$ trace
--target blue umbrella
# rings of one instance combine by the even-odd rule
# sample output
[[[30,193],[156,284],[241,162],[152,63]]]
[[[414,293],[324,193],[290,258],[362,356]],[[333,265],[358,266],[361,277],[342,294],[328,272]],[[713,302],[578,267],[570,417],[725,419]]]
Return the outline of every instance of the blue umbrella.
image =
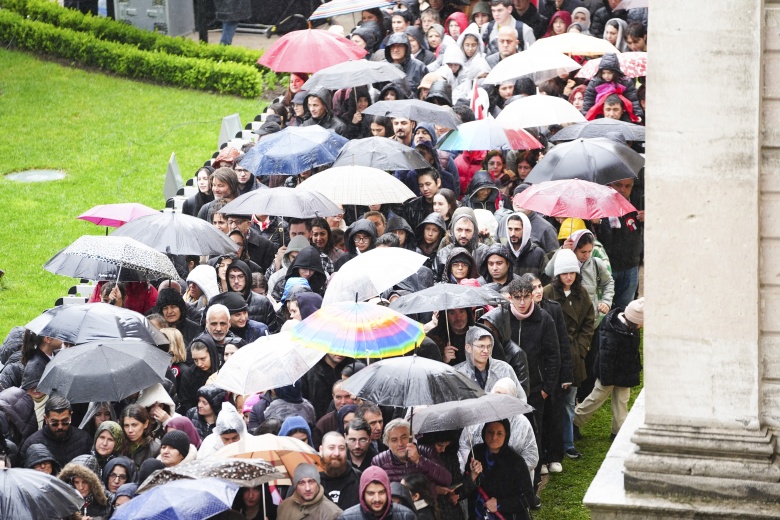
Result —
[[[302,127],[289,127],[279,132],[263,137],[246,155],[240,164],[255,175],[296,175],[315,167],[334,162],[340,151],[349,140],[317,125]]]
[[[154,487],[134,498],[126,504],[118,508],[112,519],[123,520],[130,520],[142,518],[160,520],[189,520],[199,518],[207,518],[220,513],[230,508],[239,489],[238,485],[216,478],[190,480],[178,480]]]

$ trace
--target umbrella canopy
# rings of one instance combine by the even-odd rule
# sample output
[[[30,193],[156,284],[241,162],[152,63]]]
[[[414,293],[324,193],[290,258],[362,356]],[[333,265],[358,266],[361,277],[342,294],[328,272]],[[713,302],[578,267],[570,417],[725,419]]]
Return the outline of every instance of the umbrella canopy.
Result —
[[[257,176],[264,175],[296,175],[316,167],[334,162],[340,151],[349,140],[318,125],[303,127],[288,127],[281,131],[264,137],[246,153],[240,165]]]
[[[363,114],[398,118],[402,117],[419,123],[425,122],[449,128],[455,128],[462,123],[451,107],[440,106],[420,100],[412,99],[409,100],[380,101],[370,106],[362,112]]]
[[[578,56],[601,56],[608,53],[619,53],[619,51],[614,45],[603,39],[579,33],[570,32],[537,40],[534,46],[536,51],[544,51],[555,52]]]
[[[585,122],[585,117],[569,102],[561,98],[543,95],[535,95],[522,98],[512,102],[504,108],[496,119],[511,128],[526,128],[570,123]]]
[[[343,389],[363,399],[382,405],[397,407],[410,407],[476,398],[485,395],[484,391],[462,373],[458,372],[451,366],[441,362],[415,356],[411,356],[384,360],[372,364],[349,378],[343,385]]]
[[[566,179],[568,180],[550,181],[535,184],[513,198],[514,205],[521,208],[536,211],[545,215],[556,217],[571,217],[586,220],[613,217],[619,217],[638,210],[624,197],[611,187],[578,179]]]
[[[364,166],[376,168],[382,170],[405,170],[425,168],[430,168],[430,163],[417,151],[397,141],[377,136],[367,137],[369,138],[351,140],[341,151],[332,166],[336,167],[345,166]]]
[[[106,280],[117,281],[117,275],[120,282],[136,282],[153,280],[160,277],[155,272],[141,272],[125,267],[120,270],[119,266],[111,263],[84,257],[71,255],[66,252],[67,248],[63,248],[47,261],[43,268],[52,273],[64,276],[94,280]]]
[[[401,203],[415,197],[414,193],[402,182],[390,174],[380,169],[363,166],[342,166],[328,169],[313,175],[301,183],[297,189],[318,192],[334,202],[340,204],[365,205]]]
[[[610,133],[619,133],[628,141],[645,141],[645,127],[633,123],[607,118],[601,118],[583,123],[578,123],[564,127],[548,139],[553,142],[570,141],[579,138],[585,138],[606,137]]]
[[[289,332],[282,332],[277,334],[261,338],[241,348],[227,360],[220,370],[214,385],[236,394],[247,395],[293,384],[318,362],[326,354],[321,351],[303,347],[292,340]]]
[[[322,87],[333,90],[404,79],[405,75],[401,69],[384,61],[379,62],[366,60],[351,60],[346,62],[337,64],[321,70],[312,75],[301,88],[307,91],[315,87]]]
[[[535,84],[540,84],[548,80],[578,69],[582,66],[561,52],[546,50],[537,50],[536,44],[527,51],[517,53],[502,60],[492,69],[484,80],[484,83],[496,85],[505,82],[517,80],[522,76],[531,75]]]
[[[345,302],[330,304],[322,307],[293,328],[291,334],[292,340],[300,342],[303,346],[346,357],[374,357],[383,358],[402,355],[410,351],[421,342],[425,335],[421,324],[388,308],[368,303]]]
[[[320,5],[308,19],[313,20],[329,18],[340,15],[353,13],[368,9],[392,7],[396,3],[383,0],[335,0]]]
[[[145,316],[134,311],[105,303],[89,303],[77,305],[61,306],[46,310],[24,327],[39,335],[52,337],[73,345],[96,341],[120,339],[133,339],[157,345],[168,345],[169,341]]]
[[[117,266],[121,268],[129,268],[155,278],[169,278],[178,279],[179,276],[171,261],[167,256],[140,242],[131,238],[123,237],[84,235],[62,250],[60,254],[95,260]]]
[[[438,143],[437,148],[450,151],[477,150],[483,150],[487,151],[496,149],[513,150],[526,150],[543,148],[542,144],[533,136],[522,128],[509,128],[506,122],[501,122],[491,118],[487,118],[462,124],[458,128],[451,131]]]
[[[75,489],[63,481],[53,476],[32,469],[16,468],[1,468],[0,473],[0,518],[7,519],[48,520],[55,518],[63,518],[80,510],[84,503],[83,499]]]
[[[628,10],[626,9],[645,8],[649,7],[649,0],[622,0],[612,11],[623,9]]]
[[[554,180],[572,179],[577,178],[601,184],[606,184],[629,178],[636,178],[639,171],[644,165],[644,158],[639,154],[626,145],[607,138],[595,138],[593,139],[578,139],[574,141],[557,145],[534,167],[526,179],[525,183],[534,184]]]
[[[286,72],[313,73],[333,65],[347,61],[361,59],[366,55],[367,51],[359,47],[348,39],[326,30],[305,29],[288,33],[275,42],[263,55],[257,62],[261,65],[265,66],[276,72]]]
[[[274,480],[287,478],[286,473],[279,472],[270,464],[260,459],[248,460],[229,459],[210,457],[210,458],[194,460],[153,472],[139,487],[138,493],[143,493],[154,487],[178,480],[191,479],[217,478],[231,483],[241,487],[255,487]]]
[[[270,189],[255,190],[240,196],[224,206],[222,212],[226,214],[243,215],[269,215],[300,218],[326,217],[342,214],[343,210],[325,196],[315,191],[284,187],[278,187]]]
[[[321,458],[318,452],[308,444],[292,437],[281,437],[271,434],[264,434],[257,436],[246,436],[238,442],[230,444],[219,450],[213,457],[218,458],[262,459],[273,466],[277,471],[286,472],[289,477],[293,475],[298,465],[304,463],[312,464],[323,470]],[[290,485],[290,480],[276,480],[276,485]]]
[[[442,431],[454,430],[477,424],[482,424],[532,412],[534,408],[516,397],[502,394],[487,394],[475,399],[467,399],[459,401],[451,401],[430,406],[415,412],[414,417],[414,434]]]
[[[97,341],[83,344],[62,350],[47,364],[38,386],[39,391],[48,394],[56,394],[64,396],[72,403],[103,401],[117,402],[139,391],[158,383],[162,383],[171,360],[171,356],[150,344],[135,340]]]
[[[647,75],[646,69],[647,65],[647,52],[627,52],[623,53],[618,53],[617,56],[620,68],[626,78],[635,78],[642,77]],[[588,61],[576,75],[577,78],[590,79],[598,72],[600,66],[601,58]]]
[[[110,237],[124,237],[131,238],[156,250],[167,254],[184,255],[218,255],[228,253],[235,253],[238,249],[237,245],[224,234],[205,220],[175,211],[168,210],[136,219],[111,233]]]
[[[108,204],[95,206],[78,216],[77,219],[85,220],[100,226],[115,227],[119,227],[128,222],[140,217],[157,213],[158,211],[139,203],[121,203],[117,204]]]
[[[489,305],[494,305],[498,302],[505,301],[501,295],[493,290],[481,287],[473,287],[454,284],[437,284],[427,289],[402,296],[390,304],[390,308],[404,314],[413,314],[451,309],[468,308]]]
[[[427,257],[400,247],[398,248],[376,248],[359,255],[345,263],[338,272],[331,277],[323,300],[324,305],[331,303],[353,301],[363,301],[377,296],[384,291],[390,288],[416,273],[425,262]]]
[[[229,509],[232,505],[239,488],[237,484],[216,478],[193,480],[189,479],[173,481],[154,488],[134,498],[129,502],[116,510],[111,518],[117,520],[136,520],[140,519],[171,520],[203,519],[211,517]]]

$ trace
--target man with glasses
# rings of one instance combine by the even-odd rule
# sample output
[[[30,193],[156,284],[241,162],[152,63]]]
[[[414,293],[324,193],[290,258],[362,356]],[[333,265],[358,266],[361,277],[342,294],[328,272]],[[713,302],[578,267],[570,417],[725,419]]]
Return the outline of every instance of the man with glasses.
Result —
[[[362,418],[355,418],[349,424],[346,431],[346,439],[350,460],[354,467],[362,471],[371,466],[371,462],[373,458],[377,453],[376,449],[372,446],[371,439],[372,428],[366,420]]]
[[[22,445],[19,456],[19,460],[25,460],[27,450],[34,444],[43,444],[51,453],[59,465],[63,467],[76,457],[80,455],[89,454],[92,446],[91,436],[85,431],[71,426],[72,410],[68,400],[59,396],[51,396],[45,405],[44,416],[44,425],[42,429],[32,434]]]
[[[455,370],[464,374],[479,385],[485,392],[490,392],[497,381],[503,378],[509,378],[516,384],[519,396],[525,394],[518,380],[512,367],[508,363],[492,358],[493,342],[493,337],[490,331],[481,325],[477,325],[469,328],[466,335],[465,346],[466,360],[455,366]]]
[[[335,271],[338,271],[342,265],[351,259],[374,248],[374,244],[378,235],[376,227],[370,220],[364,218],[356,221],[348,228],[345,234],[345,244],[347,248],[347,253],[337,260],[335,264]]]

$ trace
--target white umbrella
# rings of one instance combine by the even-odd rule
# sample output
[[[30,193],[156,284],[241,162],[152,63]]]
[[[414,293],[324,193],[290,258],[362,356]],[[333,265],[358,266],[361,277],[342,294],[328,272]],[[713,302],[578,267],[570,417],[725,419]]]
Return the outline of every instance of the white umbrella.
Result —
[[[220,370],[215,382],[216,386],[237,394],[246,395],[293,384],[319,361],[325,354],[324,352],[304,347],[291,340],[289,331],[265,337],[241,348],[227,360]]]
[[[507,105],[497,117],[497,121],[501,122],[512,128],[524,128],[546,126],[558,124],[585,122],[585,117],[569,102],[561,98],[543,95],[535,95],[519,99]]]
[[[619,53],[619,51],[614,45],[603,39],[579,33],[566,33],[537,40],[533,47],[538,51],[548,51],[580,56],[600,56],[607,53]]]
[[[581,65],[563,53],[547,50],[538,50],[534,44],[528,51],[520,52],[500,61],[490,72],[484,80],[485,84],[498,84],[509,81],[513,81],[523,76],[532,75],[534,82],[538,84],[571,71],[579,69]]]
[[[649,7],[649,0],[622,0],[612,11],[626,9],[645,8]]]
[[[379,248],[363,253],[345,263],[339,271],[332,276],[324,296],[323,304],[351,301],[364,301],[376,296],[416,273],[426,260],[426,257],[403,248]]]
[[[400,181],[390,174],[380,169],[362,166],[343,166],[328,169],[314,175],[300,184],[298,188],[311,191],[316,191],[338,204],[366,205],[401,203],[415,196],[413,192]]]

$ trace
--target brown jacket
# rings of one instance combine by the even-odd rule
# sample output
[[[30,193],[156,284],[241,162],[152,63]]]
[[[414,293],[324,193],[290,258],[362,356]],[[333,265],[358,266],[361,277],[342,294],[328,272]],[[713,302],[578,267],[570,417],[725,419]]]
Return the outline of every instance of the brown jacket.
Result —
[[[570,293],[568,297],[551,284],[544,287],[544,297],[557,302],[561,305],[571,347],[573,370],[573,386],[580,386],[581,382],[587,377],[586,373],[585,358],[589,350],[595,326],[595,316],[592,302],[587,292],[583,287],[580,291]]]
[[[342,511],[339,507],[328,499],[324,499],[324,488],[320,484],[318,494],[310,502],[303,502],[297,493],[297,491],[280,503],[277,512],[277,520],[335,520],[341,515]]]

